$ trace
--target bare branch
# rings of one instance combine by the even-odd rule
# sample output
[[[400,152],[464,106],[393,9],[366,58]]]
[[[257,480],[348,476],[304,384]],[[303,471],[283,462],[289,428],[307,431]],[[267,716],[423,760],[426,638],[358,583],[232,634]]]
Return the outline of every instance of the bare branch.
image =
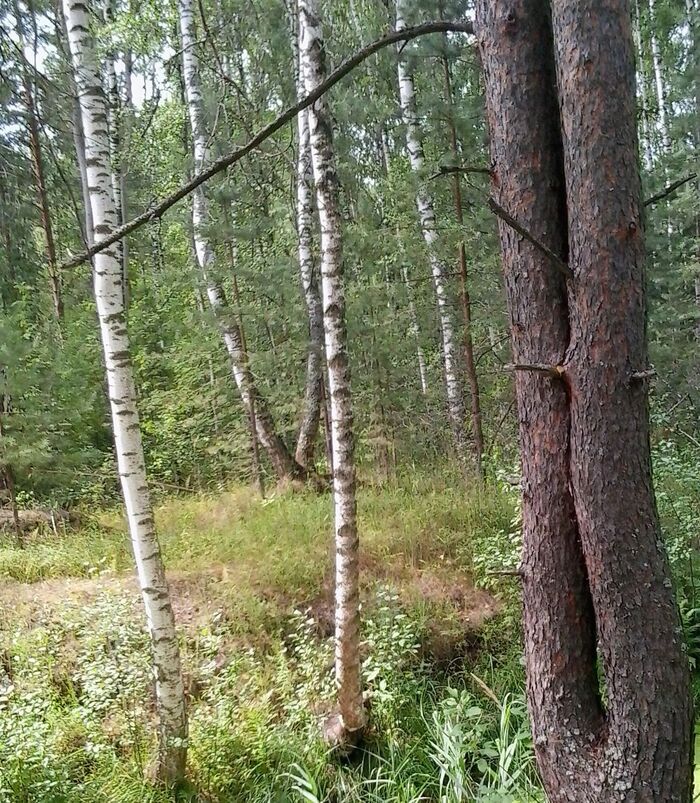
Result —
[[[656,376],[656,370],[652,368],[643,370],[635,371],[631,373],[631,380],[640,380],[650,379]]]
[[[660,192],[652,196],[644,201],[643,206],[646,207],[654,204],[672,194],[677,189],[697,177],[697,173],[694,172],[683,178],[675,181],[668,185]]]
[[[454,174],[484,174],[490,176],[494,175],[490,169],[485,167],[473,166],[447,165],[440,165],[438,171],[430,176],[429,177],[429,181],[439,177]]]
[[[148,222],[160,217],[169,209],[211,178],[235,164],[296,117],[299,112],[311,105],[344,77],[376,52],[399,41],[408,41],[431,33],[458,32],[473,35],[473,25],[468,22],[453,22],[435,21],[389,33],[364,48],[341,64],[318,88],[294,105],[290,107],[243,145],[215,161],[206,169],[196,174],[191,180],[150,208],[117,229],[110,235],[95,243],[91,248],[60,265],[61,270],[79,265]]]
[[[490,209],[499,217],[518,233],[543,253],[566,278],[572,279],[573,275],[567,263],[526,229],[501,206],[494,199],[490,197],[487,202]]]
[[[517,371],[542,373],[557,379],[562,378],[565,372],[563,365],[552,365],[536,363],[528,364],[519,363],[517,364],[507,364],[504,368],[509,371]]]

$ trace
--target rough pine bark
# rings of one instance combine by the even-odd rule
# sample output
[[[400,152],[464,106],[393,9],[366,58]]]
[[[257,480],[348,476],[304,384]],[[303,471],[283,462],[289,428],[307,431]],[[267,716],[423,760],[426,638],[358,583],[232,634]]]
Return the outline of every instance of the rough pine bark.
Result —
[[[147,616],[155,674],[159,737],[157,776],[168,784],[183,778],[186,762],[187,718],[178,643],[174,618],[154,523],[152,506],[148,490],[128,337],[126,328],[118,251],[109,246],[94,257],[94,287],[104,355],[117,461],[140,588]],[[85,134],[86,158],[90,201],[94,223],[94,237],[97,241],[110,235],[119,224],[112,194],[107,123],[107,106],[101,84],[94,46],[90,33],[90,9],[83,0],[64,0],[63,7]]]
[[[223,288],[215,276],[215,252],[205,230],[209,222],[209,202],[201,185],[193,192],[193,231],[196,259],[201,272],[210,306],[216,317],[229,360],[233,376],[249,418],[254,417],[258,438],[268,456],[279,480],[305,476],[304,470],[294,459],[276,430],[266,402],[255,385],[244,348],[240,329],[228,304]],[[195,48],[197,44],[192,0],[179,0],[179,15],[182,51],[184,89],[191,127],[195,169],[199,172],[207,166],[209,160],[208,145],[209,138],[205,123],[198,59]],[[251,405],[256,407],[251,415]]]
[[[682,645],[680,625],[658,520],[651,477],[647,385],[642,376],[648,368],[644,274],[643,212],[637,154],[634,62],[630,15],[627,0],[609,0],[601,5],[570,0],[552,0],[553,24],[563,137],[569,229],[569,263],[575,279],[570,308],[571,335],[565,370],[571,411],[571,482],[597,625],[599,657],[606,680],[604,750],[595,763],[601,775],[599,800],[684,801],[691,799],[691,713],[688,668]]]
[[[309,322],[309,342],[307,356],[305,390],[302,415],[297,441],[295,457],[297,462],[306,468],[312,463],[315,445],[318,434],[323,392],[323,357],[324,343],[323,310],[319,288],[318,275],[313,256],[313,177],[311,158],[308,110],[304,109],[297,116],[296,210],[296,222],[300,279]],[[299,48],[298,13],[295,7],[291,13],[296,92],[298,100],[302,100],[306,93]]]
[[[516,365],[550,365],[550,372],[519,370],[516,375],[523,476],[523,545],[522,576],[528,697],[536,756],[550,803],[587,803],[688,801],[690,716],[687,669],[681,652],[677,619],[654,506],[650,475],[645,385],[634,373],[646,369],[640,208],[634,123],[634,78],[629,11],[621,0],[599,4],[554,0],[554,12],[564,143],[558,109],[549,3],[542,0],[478,0],[476,26],[484,69],[493,166],[493,194],[518,222],[570,264],[574,278],[567,282],[553,264],[501,221],[499,227]],[[598,681],[598,666],[604,671],[604,691]]]
[[[400,48],[397,68],[401,109],[406,130],[406,145],[411,168],[419,177],[420,184],[416,196],[416,202],[422,234],[427,248],[437,302],[443,361],[444,379],[446,390],[448,414],[455,444],[458,454],[463,457],[466,452],[466,444],[464,423],[465,411],[462,385],[459,373],[458,350],[447,280],[449,271],[437,253],[438,234],[433,202],[421,175],[424,165],[424,153],[413,78]],[[396,0],[396,30],[400,31],[406,27],[404,17],[404,0]]]
[[[585,733],[601,718],[595,670],[595,625],[569,480],[569,411],[565,384],[542,374],[521,371],[515,375],[523,480],[522,503],[523,529],[522,584],[528,695],[535,746],[540,766],[553,762],[564,783],[570,769],[566,751],[560,764],[552,754],[558,737],[579,748],[574,732]],[[484,72],[493,174],[493,193],[500,205],[554,252],[566,257],[566,219],[561,150],[548,4],[543,0],[479,0],[477,7],[477,33]],[[563,277],[541,252],[499,219],[499,230],[510,321],[514,363],[560,365],[565,357],[569,335],[567,295]],[[550,795],[553,782],[545,785]]]
[[[327,729],[327,735],[333,743],[352,743],[359,737],[366,723],[362,691],[359,639],[360,620],[359,603],[359,545],[356,510],[353,414],[346,329],[339,186],[332,139],[331,116],[326,97],[322,96],[309,109],[310,142],[321,233],[321,269],[325,342],[331,412],[335,523],[335,668],[338,691],[339,715],[334,728]],[[314,91],[325,79],[325,52],[318,0],[300,0],[300,47],[307,93]]]

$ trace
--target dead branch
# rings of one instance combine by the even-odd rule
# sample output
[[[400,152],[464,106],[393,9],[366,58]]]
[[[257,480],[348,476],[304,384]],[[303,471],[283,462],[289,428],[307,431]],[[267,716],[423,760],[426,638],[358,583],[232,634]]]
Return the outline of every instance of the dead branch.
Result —
[[[455,22],[435,21],[389,33],[364,48],[341,64],[317,89],[286,110],[245,144],[213,162],[209,167],[197,174],[178,189],[95,244],[90,248],[62,264],[60,270],[77,266],[147,223],[162,216],[166,211],[214,176],[235,164],[295,118],[299,112],[311,105],[344,77],[376,52],[399,41],[408,41],[431,33],[459,32],[472,35],[474,26],[468,22]]]
[[[504,366],[505,370],[510,371],[517,371],[542,373],[557,379],[561,378],[564,374],[566,369],[561,365],[553,365],[537,363],[527,364],[522,363],[512,364],[512,363]]]
[[[647,199],[643,202],[643,206],[646,207],[652,205],[665,198],[679,188],[693,179],[697,178],[697,173],[694,172],[683,178],[675,181],[665,187],[663,190]]]
[[[519,234],[527,240],[545,255],[564,276],[569,279],[574,277],[567,263],[553,251],[544,244],[525,228],[491,197],[486,201],[490,209]]]

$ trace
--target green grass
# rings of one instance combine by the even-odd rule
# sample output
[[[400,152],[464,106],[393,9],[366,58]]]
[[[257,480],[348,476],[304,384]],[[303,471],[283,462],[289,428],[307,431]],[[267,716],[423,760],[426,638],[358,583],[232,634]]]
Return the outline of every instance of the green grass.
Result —
[[[168,499],[158,505],[156,516],[178,622],[190,701],[189,785],[177,798],[200,803],[315,803],[417,803],[421,801],[499,803],[541,802],[523,699],[524,681],[516,583],[487,577],[486,570],[517,561],[519,523],[513,491],[493,485],[465,490],[461,483],[417,475],[383,487],[364,485],[358,499],[363,575],[363,671],[371,702],[371,722],[365,745],[346,762],[328,754],[319,736],[319,723],[333,704],[332,645],[330,637],[332,540],[330,495],[285,492],[262,502],[248,488]],[[22,551],[5,541],[0,549],[0,699],[0,803],[169,803],[176,798],[146,782],[155,729],[147,642],[127,537],[118,511],[97,512],[79,531],[36,535]],[[682,545],[684,534],[670,532]]]
[[[285,614],[295,606],[319,602],[330,593],[332,565],[332,502],[329,494],[285,492],[262,501],[245,487],[218,495],[195,495],[170,499],[156,507],[156,522],[166,565],[176,589],[186,585],[197,596],[214,596],[227,608],[235,608],[235,620],[243,634],[269,628],[271,619]],[[378,580],[401,585],[414,605],[440,606],[441,596],[450,596],[450,585],[467,583],[472,564],[472,544],[494,542],[509,526],[513,510],[513,498],[495,488],[466,490],[459,486],[426,488],[422,478],[382,488],[368,486],[360,489],[358,501],[363,576],[369,587]],[[128,538],[120,512],[97,513],[84,528],[57,536],[53,532],[31,539],[24,549],[18,549],[9,538],[0,545],[0,575],[25,584],[62,578],[95,578],[128,575],[133,571]]]
[[[414,477],[386,487],[363,486],[358,501],[362,547],[365,676],[372,695],[372,725],[364,749],[348,764],[329,757],[319,737],[319,721],[333,704],[332,649],[327,620],[331,610],[332,512],[330,495],[282,493],[262,502],[245,487],[220,495],[192,495],[160,503],[156,517],[182,637],[183,660],[191,694],[190,790],[183,799],[206,801],[417,801],[424,795],[452,794],[464,783],[484,800],[498,787],[509,782],[497,773],[502,710],[471,679],[472,669],[489,682],[511,714],[522,775],[514,788],[536,790],[521,696],[522,681],[515,615],[501,611],[493,597],[474,588],[471,576],[474,546],[500,540],[513,519],[513,497],[495,487],[470,491]],[[0,803],[164,801],[169,798],[142,780],[152,753],[154,725],[148,666],[148,650],[126,535],[118,512],[97,513],[80,531],[35,536],[22,551],[5,542],[0,550],[0,572],[6,579],[0,598],[4,613],[0,633],[13,675],[0,689]],[[456,711],[470,712],[466,735],[456,725]],[[479,647],[481,640],[501,653],[496,664]],[[440,767],[450,754],[454,765]]]

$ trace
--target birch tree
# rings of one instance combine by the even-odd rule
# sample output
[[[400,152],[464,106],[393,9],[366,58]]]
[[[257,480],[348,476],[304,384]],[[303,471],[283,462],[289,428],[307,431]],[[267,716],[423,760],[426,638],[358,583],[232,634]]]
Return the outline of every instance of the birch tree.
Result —
[[[115,55],[110,45],[107,51],[104,61],[105,69],[106,96],[108,108],[109,144],[111,171],[111,181],[114,200],[117,213],[118,225],[125,223],[123,191],[125,187],[122,164],[121,121],[121,106],[118,81],[115,66]],[[122,239],[115,244],[122,267],[122,284],[125,300],[125,310],[128,305],[128,257],[126,249],[126,240]],[[114,20],[113,0],[103,0],[103,15],[106,25],[112,24]]]
[[[648,6],[650,29],[650,39],[655,88],[656,90],[658,114],[658,126],[663,152],[667,154],[671,146],[668,121],[667,102],[667,93],[663,70],[661,51],[656,24],[656,13],[654,0],[648,0]]]
[[[462,385],[459,373],[458,348],[447,283],[448,269],[437,253],[438,233],[433,201],[425,185],[420,183],[416,195],[416,203],[422,234],[427,248],[437,302],[443,362],[444,381],[446,390],[448,414],[456,448],[459,455],[464,456],[466,445],[465,441],[464,420],[465,410]],[[406,62],[404,48],[399,51],[397,66],[401,110],[406,131],[406,145],[411,168],[420,182],[425,161],[413,77]],[[396,30],[401,31],[406,27],[403,0],[396,0]]]
[[[357,529],[353,418],[353,411],[347,343],[339,188],[332,137],[331,116],[327,100],[323,95],[309,109],[310,144],[321,233],[321,271],[325,344],[331,412],[335,546],[335,670],[338,693],[338,715],[327,723],[326,736],[333,745],[352,744],[359,738],[366,723],[363,701],[359,644],[360,617],[359,606],[359,541]],[[318,0],[299,0],[300,48],[306,93],[314,91],[325,79],[325,57],[322,26]]]
[[[147,484],[128,333],[126,329],[121,269],[117,248],[107,247],[94,257],[94,289],[104,356],[117,462],[139,582],[149,630],[154,668],[158,731],[157,779],[173,784],[183,777],[186,763],[187,721],[183,681],[175,622],[154,522],[153,511]],[[90,10],[83,0],[64,0],[63,7],[85,138],[87,175],[96,242],[108,236],[119,224],[112,192],[107,121],[107,106],[101,83],[94,45],[90,32]]]
[[[297,116],[296,206],[296,223],[300,280],[309,322],[309,341],[306,366],[305,394],[295,456],[298,463],[306,468],[312,462],[315,441],[318,433],[323,392],[323,356],[324,342],[323,311],[318,282],[318,276],[313,253],[313,176],[311,159],[308,109],[303,109]],[[299,101],[306,95],[304,77],[301,70],[299,16],[293,0],[290,17],[294,59],[296,95]]]
[[[215,251],[206,231],[210,216],[209,203],[203,187],[199,186],[193,193],[192,214],[195,256],[202,277],[210,307],[217,320],[223,341],[227,351],[233,377],[249,418],[254,419],[259,441],[267,452],[279,480],[304,476],[304,470],[294,459],[276,430],[267,404],[254,383],[240,329],[230,308],[222,284],[216,279]],[[193,0],[179,0],[179,17],[182,51],[184,92],[190,122],[195,170],[201,172],[209,163],[208,134],[206,126],[197,52]]]

